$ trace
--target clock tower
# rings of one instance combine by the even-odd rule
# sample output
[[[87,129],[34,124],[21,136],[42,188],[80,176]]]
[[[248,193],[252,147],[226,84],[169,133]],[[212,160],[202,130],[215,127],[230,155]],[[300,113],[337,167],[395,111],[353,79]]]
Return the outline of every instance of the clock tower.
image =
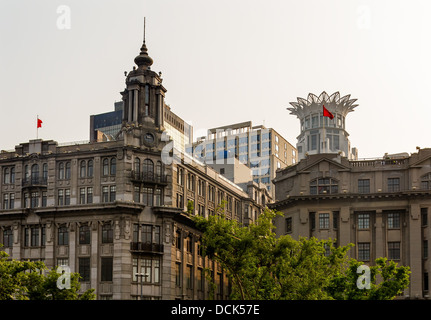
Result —
[[[142,147],[156,147],[164,130],[164,98],[167,90],[163,87],[161,75],[151,70],[151,66],[154,60],[149,56],[144,37],[144,40],[139,54],[134,60],[136,65],[126,76],[126,89],[121,93],[124,107],[123,111],[121,135],[127,145],[138,145]]]

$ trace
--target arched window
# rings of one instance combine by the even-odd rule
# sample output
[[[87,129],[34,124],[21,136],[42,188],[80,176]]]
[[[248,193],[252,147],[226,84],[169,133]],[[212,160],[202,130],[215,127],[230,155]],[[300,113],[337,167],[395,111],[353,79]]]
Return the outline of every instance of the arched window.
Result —
[[[153,161],[149,159],[145,159],[143,162],[143,174],[144,178],[151,178],[153,177],[154,169],[154,165]]]
[[[10,170],[10,183],[15,183],[15,167],[12,167]]]
[[[421,179],[421,189],[430,190],[431,188],[431,173],[429,173],[427,174],[422,176]]]
[[[38,180],[39,174],[39,165],[37,164],[33,164],[31,168],[31,179],[34,183],[35,182]]]
[[[334,179],[330,178],[317,178],[319,179],[315,179],[310,182],[310,194],[334,194],[338,193],[338,181]]]
[[[93,160],[88,160],[87,165],[87,177],[93,177]]]
[[[162,163],[161,161],[157,161],[156,166],[156,175],[157,179],[161,179],[162,175]]]
[[[140,173],[140,160],[139,158],[135,158],[134,163],[134,168],[135,174],[139,175]]]
[[[116,158],[112,158],[110,162],[110,175],[116,175]]]
[[[48,165],[49,164],[45,163],[44,162],[42,170],[43,172],[43,176],[42,176],[44,181],[46,182],[48,178]]]
[[[4,180],[3,182],[4,184],[8,184],[10,181],[10,173],[9,168],[5,168],[4,170],[4,174],[3,176]]]
[[[71,164],[70,162],[66,162],[65,167],[65,179],[70,179],[71,177]]]
[[[64,163],[62,162],[60,162],[58,166],[58,178],[60,179],[64,179]]]
[[[80,178],[85,178],[86,176],[86,162],[87,161],[83,160],[80,163]]]
[[[109,162],[108,158],[104,158],[103,161],[102,165],[103,169],[103,176],[105,176],[109,175]]]

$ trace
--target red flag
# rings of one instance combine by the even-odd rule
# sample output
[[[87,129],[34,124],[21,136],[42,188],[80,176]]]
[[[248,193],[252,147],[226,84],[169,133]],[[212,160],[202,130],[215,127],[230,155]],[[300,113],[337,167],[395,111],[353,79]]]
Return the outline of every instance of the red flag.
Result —
[[[323,116],[328,117],[332,120],[334,117],[334,115],[325,108],[323,104]]]
[[[43,121],[41,119],[37,118],[37,128],[41,128],[42,126]]]

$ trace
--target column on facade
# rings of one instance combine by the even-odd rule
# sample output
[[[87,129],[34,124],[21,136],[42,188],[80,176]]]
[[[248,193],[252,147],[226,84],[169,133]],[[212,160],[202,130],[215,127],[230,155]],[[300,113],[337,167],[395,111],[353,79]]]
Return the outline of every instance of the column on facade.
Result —
[[[408,258],[408,264],[410,267],[411,274],[410,275],[410,298],[422,298],[422,258],[421,249],[422,247],[420,215],[420,206],[417,204],[411,204],[410,208],[409,223],[410,229],[409,227],[408,244],[407,250]]]
[[[375,258],[383,257],[386,256],[385,251],[386,245],[384,227],[383,220],[383,214],[381,209],[377,210],[376,209],[375,218],[375,242],[374,240],[375,248]]]

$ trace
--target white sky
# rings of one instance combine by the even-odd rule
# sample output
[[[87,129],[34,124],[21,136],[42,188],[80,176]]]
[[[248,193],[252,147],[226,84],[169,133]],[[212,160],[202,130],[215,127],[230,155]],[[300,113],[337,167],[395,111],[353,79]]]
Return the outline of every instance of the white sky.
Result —
[[[338,90],[341,95],[351,94],[359,105],[345,120],[352,147],[359,148],[359,158],[380,157],[385,153],[414,152],[416,147],[431,147],[430,112],[431,60],[431,1],[361,0],[258,0],[181,0],[115,0],[54,0],[48,1],[0,0],[0,149],[13,149],[15,145],[36,138],[36,115],[43,119],[43,126],[39,131],[39,138],[65,142],[89,139],[89,115],[113,111],[115,101],[119,101],[125,85],[124,71],[130,71],[142,42],[143,16],[147,19],[147,46],[154,63],[151,69],[163,72],[164,85],[167,89],[166,100],[174,112],[195,127],[195,137],[202,135],[208,128],[252,120],[254,125],[264,124],[275,129],[294,145],[299,131],[299,120],[285,109],[298,97],[306,98],[309,92],[319,95],[323,90],[330,94]],[[64,11],[56,12],[63,5],[70,7],[70,29],[60,29],[67,24]]]

